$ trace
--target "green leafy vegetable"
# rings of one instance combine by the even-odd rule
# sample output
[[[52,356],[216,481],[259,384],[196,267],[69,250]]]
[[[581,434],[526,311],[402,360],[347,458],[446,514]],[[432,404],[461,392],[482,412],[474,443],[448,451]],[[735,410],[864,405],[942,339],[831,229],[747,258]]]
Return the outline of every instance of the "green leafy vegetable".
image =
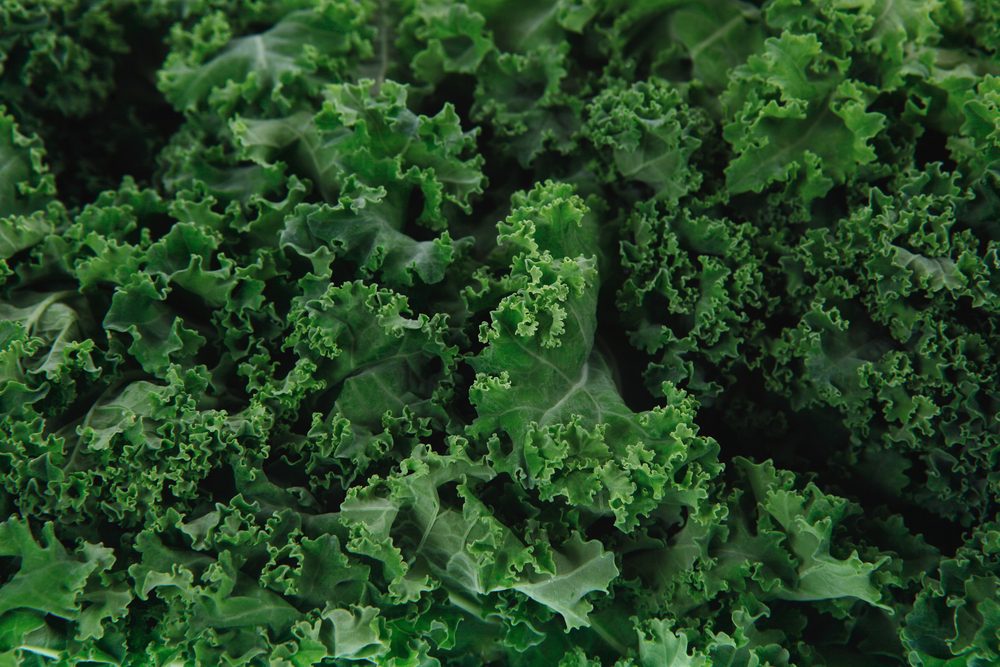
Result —
[[[192,0],[0,2],[0,665],[571,667],[843,666],[983,667],[1000,663],[1000,27],[992,0],[607,0]]]

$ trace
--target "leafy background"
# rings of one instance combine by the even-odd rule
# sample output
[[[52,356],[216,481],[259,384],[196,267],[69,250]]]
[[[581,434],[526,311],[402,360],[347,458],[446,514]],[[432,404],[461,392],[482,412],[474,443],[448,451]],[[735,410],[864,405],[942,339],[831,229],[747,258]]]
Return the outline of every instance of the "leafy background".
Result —
[[[0,665],[531,665],[645,667],[808,665],[986,666],[1000,662],[1000,520],[1000,354],[1000,11],[994,0],[601,0],[225,0],[0,1],[0,514]]]

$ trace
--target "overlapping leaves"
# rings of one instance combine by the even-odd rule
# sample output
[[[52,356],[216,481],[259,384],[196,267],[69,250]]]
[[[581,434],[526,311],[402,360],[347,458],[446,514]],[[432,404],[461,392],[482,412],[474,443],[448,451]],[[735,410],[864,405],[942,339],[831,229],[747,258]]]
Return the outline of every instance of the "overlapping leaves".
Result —
[[[0,612],[0,664],[519,666],[984,665],[997,661],[998,362],[1000,94],[996,13],[990,2],[782,0],[506,1],[499,0],[89,2],[0,3],[0,426]]]

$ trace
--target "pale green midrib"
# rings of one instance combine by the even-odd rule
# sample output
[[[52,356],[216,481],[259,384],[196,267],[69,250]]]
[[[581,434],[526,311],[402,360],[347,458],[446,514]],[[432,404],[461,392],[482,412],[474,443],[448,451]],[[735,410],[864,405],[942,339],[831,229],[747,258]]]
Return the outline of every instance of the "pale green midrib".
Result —
[[[734,26],[744,20],[742,14],[738,14],[732,18],[714,31],[707,37],[689,49],[689,55],[692,60],[699,56],[700,52],[720,39],[726,34],[731,31]]]

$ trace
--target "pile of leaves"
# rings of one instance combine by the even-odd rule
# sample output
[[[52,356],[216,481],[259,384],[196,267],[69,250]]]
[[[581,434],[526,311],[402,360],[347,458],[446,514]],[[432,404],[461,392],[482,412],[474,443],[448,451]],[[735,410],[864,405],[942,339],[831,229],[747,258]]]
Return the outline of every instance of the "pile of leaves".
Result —
[[[989,0],[0,0],[0,615],[0,666],[135,665],[691,667],[838,666],[988,667],[1000,661],[1000,6]]]

